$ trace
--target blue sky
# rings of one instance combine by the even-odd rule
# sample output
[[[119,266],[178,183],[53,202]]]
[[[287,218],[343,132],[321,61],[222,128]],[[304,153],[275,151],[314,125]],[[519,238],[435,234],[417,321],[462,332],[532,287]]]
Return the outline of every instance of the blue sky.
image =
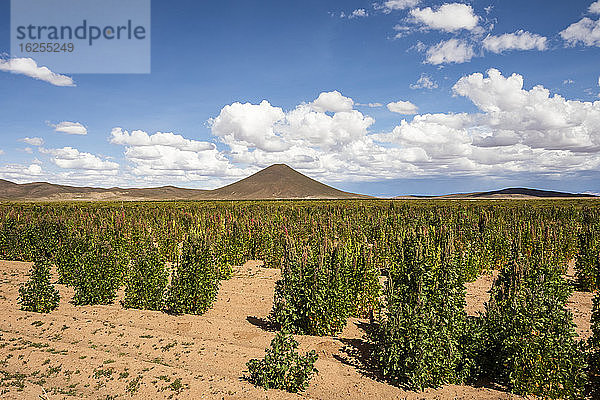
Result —
[[[152,1],[151,74],[73,74],[56,70],[54,76],[41,75],[34,56],[30,60],[10,59],[10,1],[2,0],[0,6],[0,116],[0,178],[20,182],[41,181],[77,185],[146,187],[171,184],[183,187],[213,188],[236,180],[276,162],[283,162],[312,177],[344,189],[377,195],[432,194],[522,186],[582,192],[600,192],[600,1],[486,1],[443,2],[426,0],[277,2],[273,1]]]

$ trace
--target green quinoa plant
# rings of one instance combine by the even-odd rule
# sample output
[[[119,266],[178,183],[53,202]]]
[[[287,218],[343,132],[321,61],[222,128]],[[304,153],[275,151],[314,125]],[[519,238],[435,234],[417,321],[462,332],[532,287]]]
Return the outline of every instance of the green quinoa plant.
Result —
[[[411,389],[422,389],[450,383],[462,383],[470,376],[474,361],[468,358],[469,353],[464,345],[470,342],[464,338],[469,332],[465,310],[465,289],[456,266],[456,261],[451,254],[445,255],[442,247],[419,236],[408,235],[397,243],[398,249],[390,267],[385,292],[386,297],[385,312],[381,319],[370,334],[372,345],[372,361],[386,379],[395,384]]]
[[[585,372],[586,364],[582,345],[575,340],[576,334],[571,312],[565,306],[572,289],[561,275],[561,268],[552,263],[552,258],[543,252],[537,244],[526,246],[515,246],[511,261],[501,272],[492,289],[491,299],[487,305],[484,318],[487,351],[483,356],[483,368],[490,377],[508,386],[514,393],[526,395],[531,394],[546,398],[575,399],[582,398],[587,378]]]
[[[125,308],[133,308],[151,310],[162,310],[164,305],[163,298],[168,281],[168,273],[165,267],[165,262],[159,251],[149,239],[139,238],[136,253],[129,266],[128,272],[125,282],[125,296],[122,303]]]
[[[298,343],[291,335],[279,332],[271,343],[271,347],[267,349],[264,359],[252,359],[246,364],[249,372],[248,380],[258,386],[268,389],[279,389],[294,393],[306,390],[313,375],[318,372],[314,365],[318,358],[317,354],[312,350],[304,355],[300,355],[297,351]]]
[[[172,279],[167,291],[165,306],[166,311],[175,314],[203,314],[211,307],[216,299],[220,283],[218,266],[215,265],[209,243],[201,238],[189,237],[184,244],[181,256],[173,272]]]
[[[30,279],[23,285],[19,289],[19,302],[21,305],[21,310],[43,313],[47,313],[58,307],[60,297],[58,292],[50,282],[50,262],[46,259],[38,259],[34,264],[30,272]]]

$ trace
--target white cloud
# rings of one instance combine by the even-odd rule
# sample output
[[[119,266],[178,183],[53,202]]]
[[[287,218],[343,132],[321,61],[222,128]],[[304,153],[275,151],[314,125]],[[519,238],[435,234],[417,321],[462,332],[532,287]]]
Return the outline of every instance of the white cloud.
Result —
[[[65,147],[58,149],[45,149],[41,148],[40,152],[51,155],[53,157],[52,162],[61,168],[68,169],[104,171],[116,173],[119,167],[117,163],[107,160],[103,160],[97,156],[86,152],[81,152],[77,149],[70,147]]]
[[[505,78],[497,69],[489,69],[487,78],[478,73],[461,78],[454,87],[455,93],[468,98],[485,113],[480,119],[479,123],[485,123],[493,136],[499,132],[504,136],[510,132],[519,138],[519,142],[532,148],[551,150],[568,150],[572,152],[591,153],[600,151],[600,135],[598,129],[600,122],[600,102],[583,102],[565,99],[557,94],[551,96],[549,90],[541,86],[536,86],[528,91],[523,89],[523,76],[515,74]]]
[[[368,12],[363,8],[359,9],[357,9],[352,12],[349,17],[350,18],[359,18],[366,17],[368,16]]]
[[[355,103],[356,106],[365,106],[371,108],[376,108],[383,107],[383,104],[378,102],[372,102],[370,103]]]
[[[79,122],[74,122],[64,121],[57,124],[48,124],[53,127],[54,127],[56,132],[60,132],[69,134],[74,135],[87,135],[87,128]]]
[[[386,13],[389,13],[394,10],[401,10],[414,7],[419,4],[420,0],[389,0],[382,3],[384,4],[377,7],[380,8]]]
[[[600,14],[600,0],[597,0],[589,6],[588,11],[589,12],[595,14]]]
[[[214,143],[185,139],[183,136],[174,134],[170,132],[166,133],[160,132],[150,135],[143,131],[135,130],[130,133],[118,127],[112,129],[111,133],[110,142],[114,144],[133,146],[137,147],[152,146],[161,146],[172,147],[180,150],[196,152],[215,149]]]
[[[531,50],[536,49],[541,51],[547,49],[547,38],[542,36],[521,30],[519,30],[513,33],[508,33],[497,36],[489,35],[483,41],[483,48],[489,51],[498,54],[508,50]]]
[[[466,175],[492,175],[519,173],[565,176],[600,169],[600,101],[585,102],[566,99],[539,85],[527,90],[523,85],[523,76],[516,74],[504,76],[496,69],[490,69],[486,74],[474,73],[459,79],[453,87],[454,93],[469,100],[478,108],[473,113],[421,114],[402,121],[387,133],[371,133],[374,119],[347,105],[359,105],[351,99],[340,94],[320,95],[316,101],[302,102],[290,110],[284,110],[264,100],[260,104],[236,103],[224,106],[216,117],[209,121],[212,132],[225,148],[221,151],[212,143],[193,140],[174,133],[150,133],[113,128],[110,138],[111,143],[123,146],[126,163],[121,167],[111,160],[68,147],[41,151],[52,156],[52,162],[65,170],[51,176],[54,182],[122,185],[123,179],[148,184],[181,182],[195,186],[213,187],[247,175],[273,163],[284,162],[315,178],[327,181],[360,181],[415,177]],[[39,164],[34,169],[23,166],[0,169],[0,175],[9,179],[9,172],[24,179],[49,180]],[[403,112],[416,112],[408,102],[397,102],[389,106]],[[37,178],[26,178],[24,173],[41,173]]]
[[[395,113],[406,115],[412,115],[418,113],[418,107],[409,101],[399,101],[395,102],[392,102],[387,105],[388,110]]]
[[[594,20],[586,17],[572,24],[564,30],[559,33],[565,42],[566,41],[568,45],[574,46],[580,43],[580,42],[586,46],[600,46],[600,20]]]
[[[352,99],[344,96],[338,91],[334,91],[330,92],[321,92],[318,98],[311,103],[313,110],[320,112],[339,112],[348,111],[352,110],[354,103]]]
[[[399,39],[404,37],[408,35],[409,34],[413,33],[414,29],[413,27],[397,24],[392,28],[397,32],[394,36],[394,39]]]
[[[410,84],[409,87],[414,90],[421,89],[429,89],[429,90],[438,88],[438,84],[434,81],[428,75],[424,74],[422,74],[415,84]]]
[[[232,148],[232,154],[239,154],[250,151],[269,152],[296,151],[293,149],[316,147],[324,149],[338,149],[366,134],[367,128],[374,123],[373,119],[351,108],[354,104],[353,100],[336,91],[321,93],[315,101],[299,105],[294,109],[284,113],[280,107],[274,107],[265,100],[258,105],[234,103],[223,108],[218,116],[210,121],[213,134],[222,138],[223,142]]]
[[[34,137],[30,138],[31,137],[26,137],[19,140],[30,145],[35,146],[41,146],[44,144],[44,140],[43,139],[38,137]]]
[[[251,147],[255,147],[262,150],[269,151],[278,151],[285,150],[288,146],[275,131],[274,127],[277,122],[283,119],[285,115],[282,109],[277,107],[273,107],[264,99],[260,104],[256,105],[249,103],[241,103],[237,102],[225,106],[217,117],[209,121],[213,134],[223,139],[225,143],[236,143]]]
[[[446,41],[443,41],[429,48],[427,51],[426,63],[436,65],[450,63],[462,63],[470,61],[474,55],[474,52],[472,46],[461,40],[455,39],[450,39]]]
[[[19,183],[28,182],[35,180],[39,180],[43,175],[43,170],[39,165],[35,164],[26,165],[16,164],[8,164],[0,167],[0,178],[12,181]]]
[[[473,31],[478,25],[479,17],[473,13],[473,8],[469,5],[458,3],[447,3],[434,10],[431,7],[411,9],[410,13],[415,23],[420,24],[427,28],[449,32],[455,32],[461,30]]]
[[[35,164],[31,164],[25,171],[27,174],[34,175],[41,175],[42,173],[42,169],[40,165]]]
[[[204,180],[208,177],[225,177],[231,175],[237,176],[241,175],[240,169],[231,165],[226,157],[219,151],[213,143],[191,140],[175,134],[158,132],[152,135],[140,130],[136,130],[130,133],[118,127],[111,130],[110,143],[126,146],[125,157],[134,166],[130,169],[134,176],[153,181],[158,180],[162,181],[170,179],[181,181],[189,181]]]
[[[523,89],[523,76],[515,74],[505,77],[496,69],[489,69],[487,76],[477,73],[462,77],[453,87],[455,94],[466,97],[476,105],[481,112],[470,114],[434,114],[416,115],[411,122],[404,121],[389,133],[376,135],[376,140],[398,146],[401,152],[410,150],[413,155],[422,155],[411,162],[422,174],[475,174],[538,173],[561,176],[582,171],[596,171],[600,166],[600,101],[584,102],[565,99],[559,95],[553,95],[544,87],[536,86],[529,90]]]
[[[40,67],[32,58],[18,58],[4,59],[0,58],[0,71],[4,71],[27,76],[50,83],[56,86],[76,86],[72,78],[67,76],[58,74],[53,72],[46,67]]]

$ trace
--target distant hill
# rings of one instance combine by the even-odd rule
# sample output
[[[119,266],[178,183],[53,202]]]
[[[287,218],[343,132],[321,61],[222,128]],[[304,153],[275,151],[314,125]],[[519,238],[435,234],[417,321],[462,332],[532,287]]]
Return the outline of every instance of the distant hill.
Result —
[[[19,184],[0,179],[0,201],[61,201],[74,200],[97,201],[170,200],[257,200],[280,199],[368,199],[374,197],[345,192],[319,182],[300,173],[284,164],[274,164],[250,176],[232,184],[212,190],[187,189],[170,186],[137,189],[80,187],[53,184],[42,182]],[[451,194],[440,196],[399,196],[395,199],[468,199],[472,200],[497,199],[575,198],[600,198],[592,195],[580,194],[524,188],[507,188],[501,190],[482,192]]]
[[[191,189],[184,189],[168,186],[155,188],[133,189],[111,188],[110,189],[87,187],[77,187],[62,185],[57,185],[44,182],[38,182],[23,184],[18,184],[8,181],[0,179],[0,200],[38,200],[42,201],[65,200],[142,200],[146,199],[159,200],[182,199],[191,199],[200,195],[206,191]]]
[[[321,183],[302,174],[284,164],[274,164],[244,179],[221,188],[207,192],[205,198],[214,199],[242,199],[246,200],[253,199],[348,199],[369,198],[369,196],[359,195],[342,191]]]
[[[218,189],[212,190],[185,189],[171,186],[137,189],[77,187],[39,182],[23,184],[18,184],[0,179],[0,200],[10,201],[21,200],[56,201],[69,200],[242,200],[285,199],[358,199],[371,197],[342,191],[321,183],[306,176],[283,164],[275,164],[239,181]]]
[[[525,199],[548,198],[598,198],[597,196],[586,194],[579,194],[564,192],[535,189],[525,188],[506,188],[499,190],[482,192],[464,193],[452,194],[437,196],[399,196],[398,199],[403,198],[427,198],[450,199]]]

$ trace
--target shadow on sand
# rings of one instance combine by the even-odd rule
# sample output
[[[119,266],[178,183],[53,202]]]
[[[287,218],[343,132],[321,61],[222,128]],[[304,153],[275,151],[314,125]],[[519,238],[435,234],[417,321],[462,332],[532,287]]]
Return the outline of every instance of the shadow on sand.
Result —
[[[247,316],[246,320],[251,324],[258,327],[263,330],[269,332],[274,332],[278,330],[278,327],[270,321],[268,319],[255,317],[253,316]]]

